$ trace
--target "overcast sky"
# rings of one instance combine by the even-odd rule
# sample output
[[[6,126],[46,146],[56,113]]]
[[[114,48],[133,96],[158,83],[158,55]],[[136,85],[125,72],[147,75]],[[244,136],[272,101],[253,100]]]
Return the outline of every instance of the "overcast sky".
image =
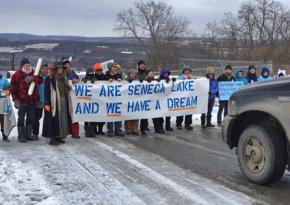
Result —
[[[114,31],[116,15],[121,9],[130,8],[136,0],[0,0],[0,33],[28,33],[46,35],[68,35],[91,36],[99,37],[108,36],[119,36],[120,34]],[[177,15],[181,15],[187,17],[191,22],[190,29],[195,32],[201,32],[207,22],[222,18],[223,14],[230,11],[236,12],[243,0],[163,0],[173,6]],[[290,0],[279,0],[286,5]]]

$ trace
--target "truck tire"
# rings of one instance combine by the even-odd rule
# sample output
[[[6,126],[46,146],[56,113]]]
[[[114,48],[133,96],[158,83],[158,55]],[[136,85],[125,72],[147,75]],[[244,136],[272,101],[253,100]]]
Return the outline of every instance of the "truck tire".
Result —
[[[280,179],[283,175],[285,171],[286,167],[287,155],[285,142],[273,128],[267,126],[263,127],[259,125],[250,125],[243,131],[240,137],[237,150],[238,152],[238,159],[241,170],[244,176],[250,181],[256,184],[263,185],[268,185]]]

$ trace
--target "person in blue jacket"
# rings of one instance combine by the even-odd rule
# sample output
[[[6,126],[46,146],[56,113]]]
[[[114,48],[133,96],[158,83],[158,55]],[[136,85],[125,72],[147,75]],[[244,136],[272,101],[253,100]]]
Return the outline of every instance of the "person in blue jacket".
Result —
[[[1,95],[0,97],[2,98],[6,98],[9,94],[9,90],[10,84],[8,80],[0,73],[0,89]],[[6,134],[5,136],[4,129],[4,114],[0,114],[0,123],[1,127],[2,139],[4,142],[9,142],[8,136]]]
[[[270,75],[270,70],[266,67],[262,67],[261,71],[261,75],[258,79],[258,81],[260,81],[271,80],[272,78]]]
[[[201,124],[202,128],[210,127],[214,127],[215,126],[211,123],[212,113],[213,107],[215,102],[215,98],[218,97],[218,93],[219,91],[218,87],[218,83],[216,79],[215,80],[214,68],[212,67],[208,67],[208,70],[206,76],[209,80],[210,86],[209,85],[208,102],[208,109],[207,114],[205,113],[204,112],[201,116]]]
[[[236,73],[236,79],[235,77],[236,81],[243,82],[243,86],[244,85],[248,84],[248,80],[244,77],[244,71],[242,69],[238,69]]]
[[[39,139],[39,135],[40,119],[42,118],[43,114],[44,105],[45,101],[45,95],[44,84],[45,80],[48,75],[48,69],[49,71],[48,64],[44,64],[41,68],[39,77],[40,75],[41,79],[42,77],[43,83],[37,85],[38,93],[39,91],[39,99],[38,103],[36,103],[35,113],[34,114],[33,133],[33,137],[32,139],[36,141]]]

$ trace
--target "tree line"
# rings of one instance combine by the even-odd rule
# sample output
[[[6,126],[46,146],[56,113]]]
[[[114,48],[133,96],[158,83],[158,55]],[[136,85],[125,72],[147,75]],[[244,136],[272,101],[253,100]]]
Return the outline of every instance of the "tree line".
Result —
[[[121,10],[116,17],[116,30],[121,32],[124,36],[134,38],[143,46],[147,56],[148,64],[156,68],[161,66],[172,65],[177,65],[181,55],[181,50],[185,47],[198,50],[208,57],[213,58],[236,60],[262,60],[266,61],[271,60],[275,63],[281,65],[290,63],[289,53],[290,45],[290,9],[278,1],[272,0],[251,0],[243,2],[240,6],[237,13],[227,12],[221,20],[209,22],[205,25],[205,29],[203,33],[199,34],[193,34],[189,29],[190,22],[187,18],[175,15],[173,7],[164,2],[148,1],[140,1],[135,2],[132,8],[125,10]],[[195,48],[189,46],[184,42],[194,42]]]

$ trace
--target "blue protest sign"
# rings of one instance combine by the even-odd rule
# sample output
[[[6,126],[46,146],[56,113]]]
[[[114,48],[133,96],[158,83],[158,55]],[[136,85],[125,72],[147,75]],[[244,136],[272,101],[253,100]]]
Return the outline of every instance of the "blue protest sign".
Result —
[[[228,82],[224,81],[226,82],[220,82],[218,83],[219,87],[219,97],[221,101],[225,101],[229,100],[230,96],[236,91],[243,86],[243,82],[234,81],[230,82]]]

